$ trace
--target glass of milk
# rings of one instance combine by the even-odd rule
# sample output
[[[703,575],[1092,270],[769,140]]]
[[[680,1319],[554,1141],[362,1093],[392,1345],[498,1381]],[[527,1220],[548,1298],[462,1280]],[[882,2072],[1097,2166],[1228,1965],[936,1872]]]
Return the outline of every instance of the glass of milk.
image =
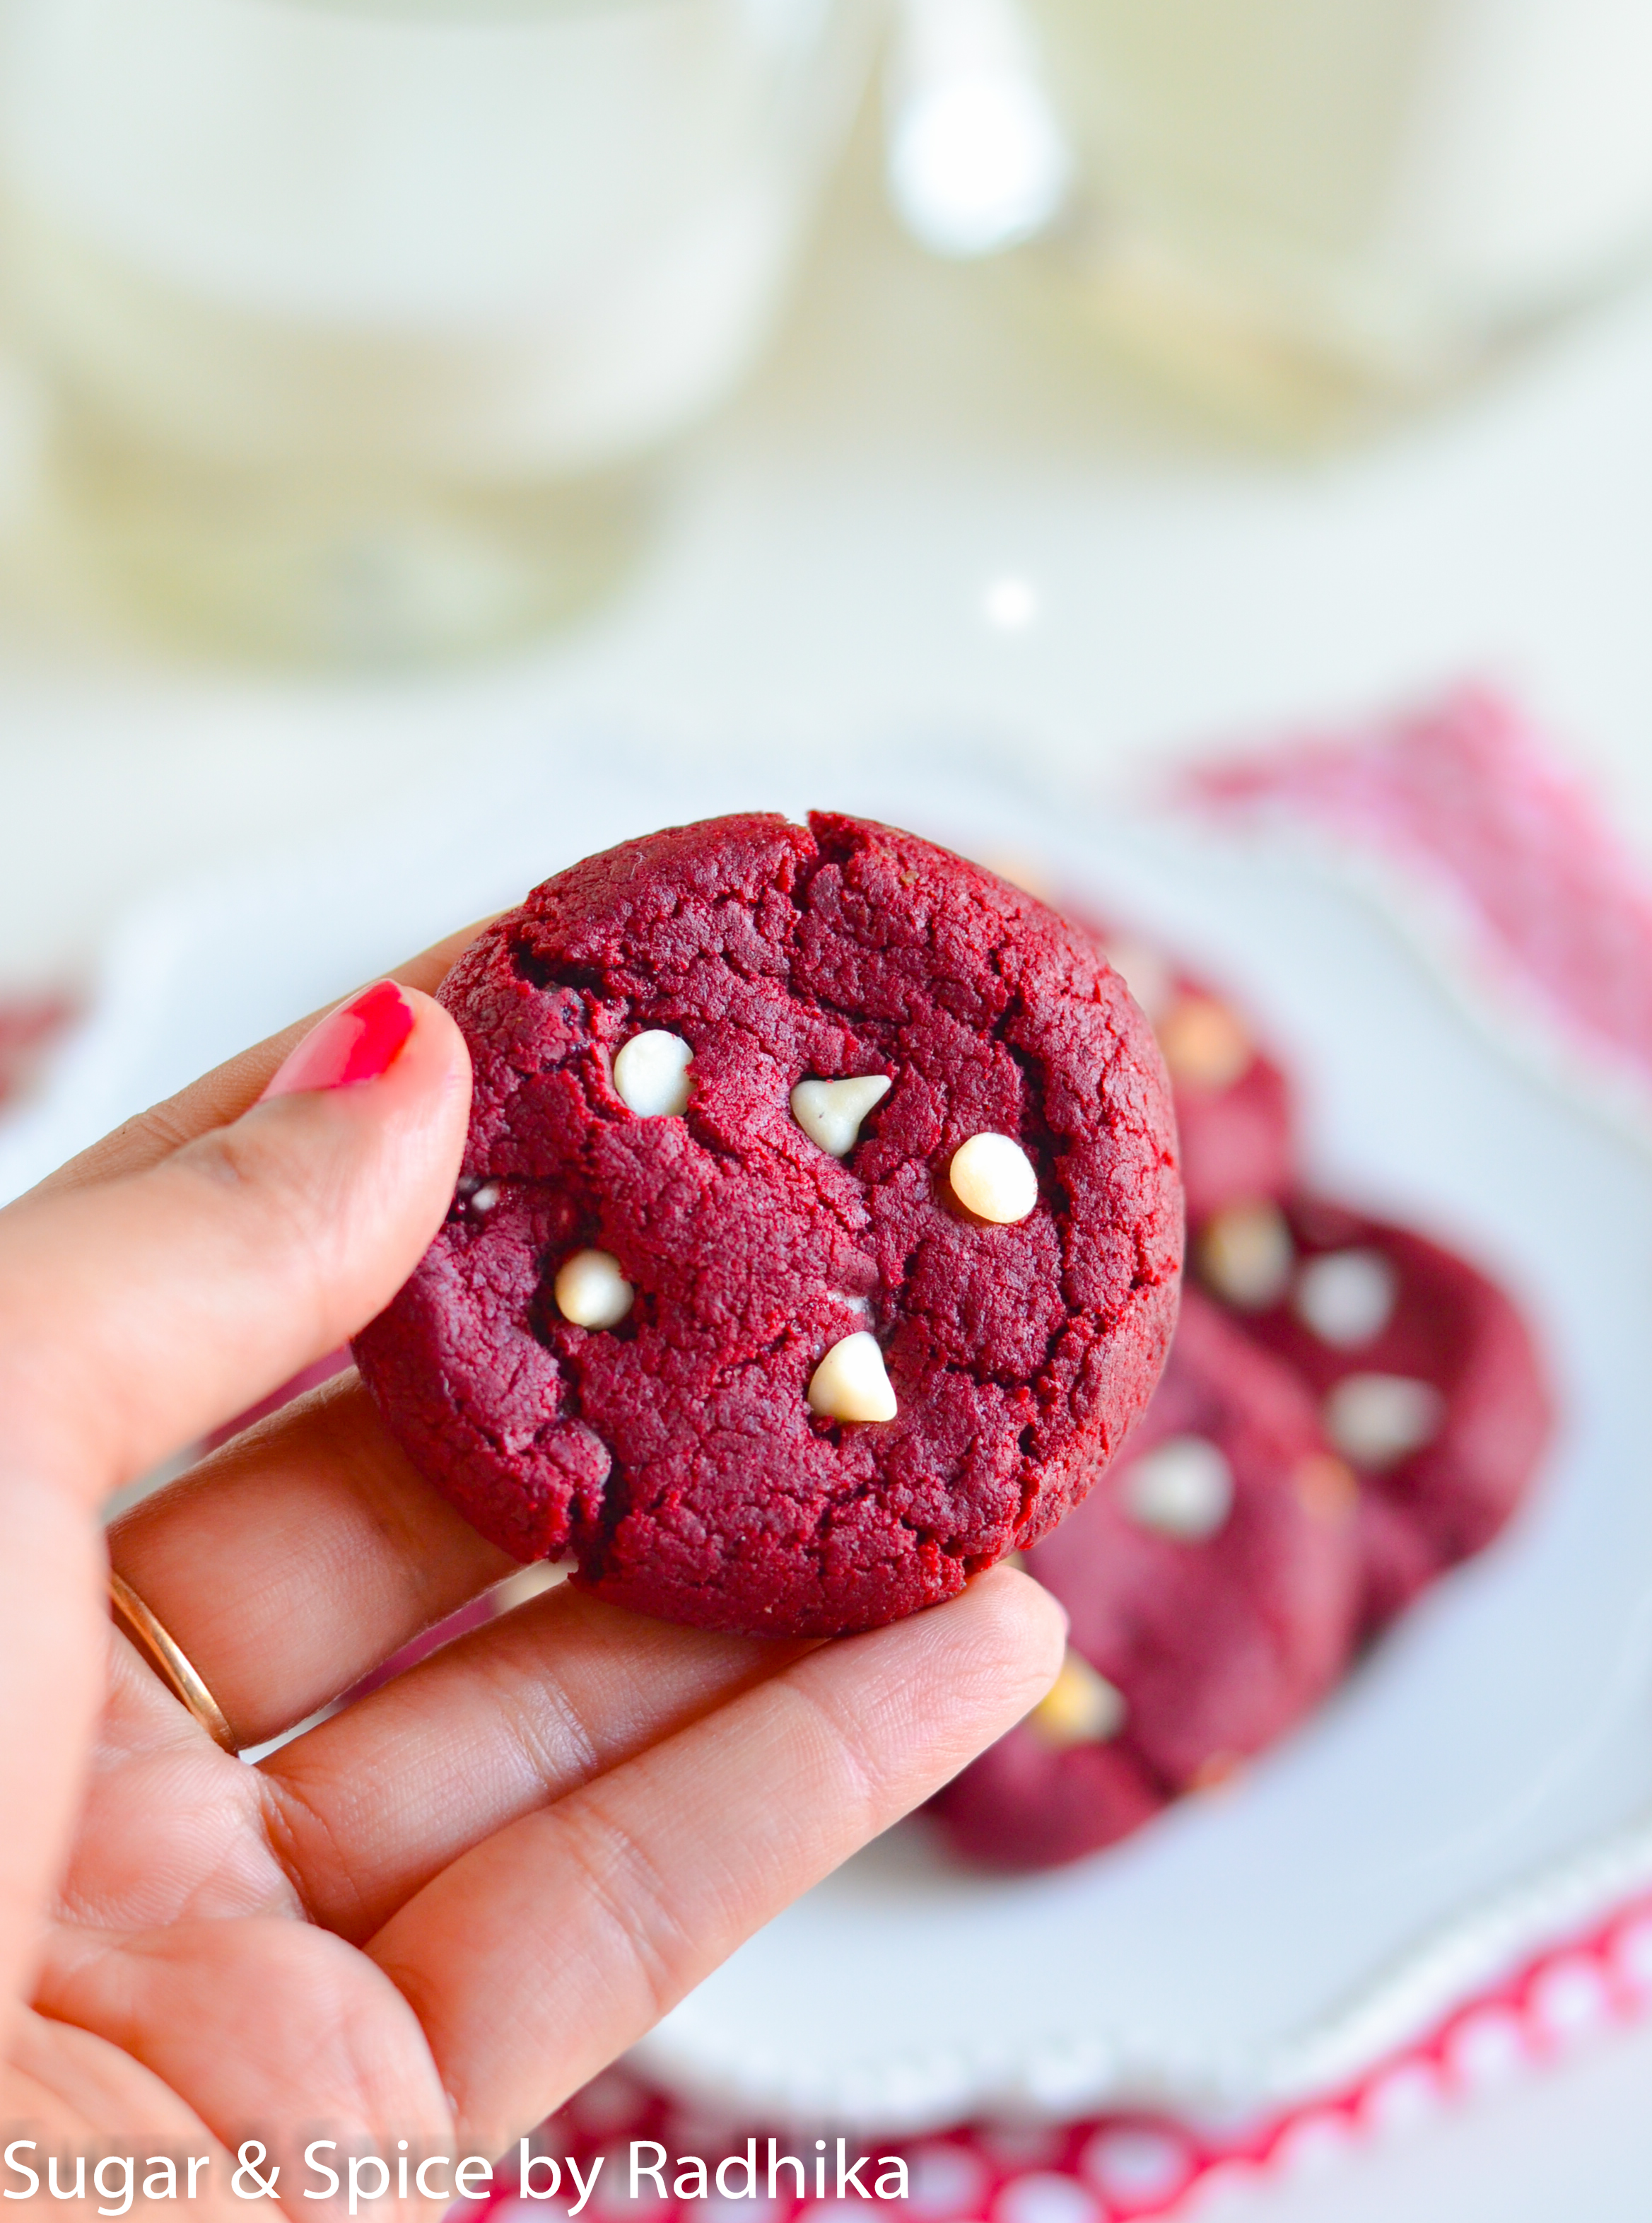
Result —
[[[1025,0],[1048,97],[1070,150],[1071,182],[1055,237],[1088,271],[1096,307],[1114,331],[1192,375],[1286,412],[1427,395],[1476,368],[1511,342],[1584,299],[1633,266],[1652,240],[1652,0]]]
[[[552,621],[599,593],[636,545],[657,459],[743,378],[773,324],[805,224],[857,100],[876,0],[6,0],[0,103],[4,274],[14,326],[44,375],[51,402],[49,512],[161,616],[220,643],[306,658],[396,658],[466,649]]]

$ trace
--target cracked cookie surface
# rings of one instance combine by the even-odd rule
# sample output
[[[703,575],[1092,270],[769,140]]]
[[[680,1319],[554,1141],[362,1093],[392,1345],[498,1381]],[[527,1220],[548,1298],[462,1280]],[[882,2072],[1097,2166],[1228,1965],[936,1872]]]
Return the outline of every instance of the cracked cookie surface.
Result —
[[[413,1464],[482,1531],[518,1559],[575,1554],[581,1582],[617,1603],[696,1626],[782,1634],[828,1634],[879,1624],[956,1593],[972,1572],[1046,1533],[1089,1489],[1149,1399],[1175,1319],[1182,1211],[1167,1086],[1147,1026],[1090,940],[1027,894],[911,834],[820,813],[807,826],[749,814],[644,836],[556,875],[482,935],[440,992],[469,1042],[476,1083],[464,1169],[450,1216],[408,1285],[355,1345],[364,1377]],[[966,1140],[1008,1137],[1037,1174],[1037,1203],[1013,1225],[985,1222],[960,1205],[946,1170]],[[843,1421],[810,1409],[808,1387],[828,1350],[864,1333],[876,1338],[896,1409],[893,1420]],[[691,1054],[682,1110],[640,1117],[614,1086],[614,1059],[644,1032],[679,1039]],[[805,1131],[790,1101],[800,1082],[874,1076],[889,1080],[841,1157]],[[635,1294],[614,1326],[587,1329],[562,1316],[553,1291],[567,1261],[599,1251]]]

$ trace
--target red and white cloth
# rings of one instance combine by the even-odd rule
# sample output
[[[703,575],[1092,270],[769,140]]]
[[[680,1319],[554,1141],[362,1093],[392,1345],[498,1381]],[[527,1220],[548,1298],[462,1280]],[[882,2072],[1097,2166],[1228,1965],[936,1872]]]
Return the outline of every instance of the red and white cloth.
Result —
[[[575,2158],[585,2180],[595,2155],[606,2159],[587,2214],[597,2223],[851,2223],[852,2216],[902,2215],[927,2223],[1134,2223],[1134,2219],[1194,2214],[1222,2188],[1247,2178],[1309,2169],[1358,2140],[1391,2134],[1549,2063],[1609,2028],[1636,2020],[1652,2006],[1652,1898],[1625,1907],[1582,1936],[1531,1961],[1446,2018],[1427,2036],[1347,2087],[1228,2134],[1142,2114],[1111,2114],[1053,2126],[976,2124],[919,2140],[849,2140],[849,2149],[901,2155],[908,2162],[909,2193],[905,2203],[782,2199],[660,2201],[645,2178],[639,2201],[629,2199],[629,2142],[653,2139],[672,2157],[694,2153],[713,2169],[722,2155],[744,2153],[755,2125],[715,2127],[688,2114],[619,2069],[600,2076],[544,2126],[534,2144],[546,2153]],[[517,2164],[506,2162],[491,2212],[495,2223],[565,2214],[571,2201],[517,2202]],[[811,2139],[779,2134],[778,2146],[811,2157]],[[757,2130],[759,2158],[767,2154],[768,2126]]]
[[[1347,734],[1297,739],[1273,749],[1224,759],[1199,769],[1184,785],[1190,799],[1228,822],[1259,816],[1328,832],[1350,847],[1385,858],[1448,902],[1472,935],[1480,958],[1566,1035],[1652,1080],[1652,884],[1643,863],[1616,835],[1592,791],[1508,701],[1484,688],[1463,688],[1430,708]]]

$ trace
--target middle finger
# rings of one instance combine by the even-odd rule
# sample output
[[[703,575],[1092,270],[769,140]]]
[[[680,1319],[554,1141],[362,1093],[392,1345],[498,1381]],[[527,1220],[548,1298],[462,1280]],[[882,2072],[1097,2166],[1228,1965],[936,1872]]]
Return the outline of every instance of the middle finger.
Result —
[[[365,1941],[430,1878],[481,1841],[668,1737],[816,1647],[817,1640],[741,1637],[682,1628],[644,1617],[565,1586],[479,1628],[271,1754],[261,1766],[269,1822],[314,1919],[356,1943]]]

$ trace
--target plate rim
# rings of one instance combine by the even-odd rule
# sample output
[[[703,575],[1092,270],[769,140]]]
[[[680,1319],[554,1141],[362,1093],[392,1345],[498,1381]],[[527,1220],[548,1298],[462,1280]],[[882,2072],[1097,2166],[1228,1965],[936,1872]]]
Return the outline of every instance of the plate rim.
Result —
[[[627,2056],[643,2073],[688,2100],[787,2120],[829,2120],[859,2128],[927,2129],[996,2108],[1058,2120],[1107,2106],[1142,2104],[1216,2117],[1300,2103],[1329,2089],[1414,2037],[1419,2026],[1470,1999],[1537,1948],[1610,1916],[1652,1886],[1652,1811],[1535,1867],[1479,1905],[1437,1920],[1330,2009],[1235,2063],[1210,2062],[1199,2075],[1142,2063],[1090,2034],[1053,2035],[1029,2057],[1008,2066],[986,2047],[960,2046],[903,2064],[904,2101],[889,2104],[889,2060],[851,2067],[830,2091],[805,2077],[706,2058],[702,2033],[694,2058],[667,2025],[646,2035]],[[1649,1130],[1572,1042],[1563,1058],[1534,1054],[1533,1038],[1448,936],[1423,932],[1414,909],[1394,899],[1397,888],[1415,893],[1411,875],[1365,869],[1349,845],[1306,845],[1286,831],[1292,867],[1377,917],[1448,991],[1454,1007],[1523,1085],[1542,1086],[1599,1131],[1652,1150]],[[75,1040],[46,1089],[0,1137],[0,1167],[35,1155],[58,1106],[91,1075],[106,1094],[110,1066],[118,1067],[134,1003],[156,1009],[194,934],[209,930],[215,908],[248,896],[248,874],[217,868],[188,876],[129,911],[105,939],[96,991]],[[948,774],[959,784],[955,823],[983,798],[1011,800],[1040,818],[1058,809],[1076,834],[1122,827],[1242,852],[1279,851],[1281,829],[1226,826],[1165,800],[1086,795],[968,742],[945,749]],[[876,773],[893,788],[940,760],[937,737],[907,735],[903,746],[876,748]],[[660,746],[625,735],[611,755],[605,784],[662,771]],[[256,860],[274,877],[295,862],[311,871],[332,842],[285,842]],[[704,784],[725,790],[752,770],[734,759],[708,773]],[[843,785],[857,786],[873,771],[875,742],[859,763],[843,767]],[[661,783],[675,796],[684,783],[680,762]],[[773,792],[771,765],[757,786]]]

